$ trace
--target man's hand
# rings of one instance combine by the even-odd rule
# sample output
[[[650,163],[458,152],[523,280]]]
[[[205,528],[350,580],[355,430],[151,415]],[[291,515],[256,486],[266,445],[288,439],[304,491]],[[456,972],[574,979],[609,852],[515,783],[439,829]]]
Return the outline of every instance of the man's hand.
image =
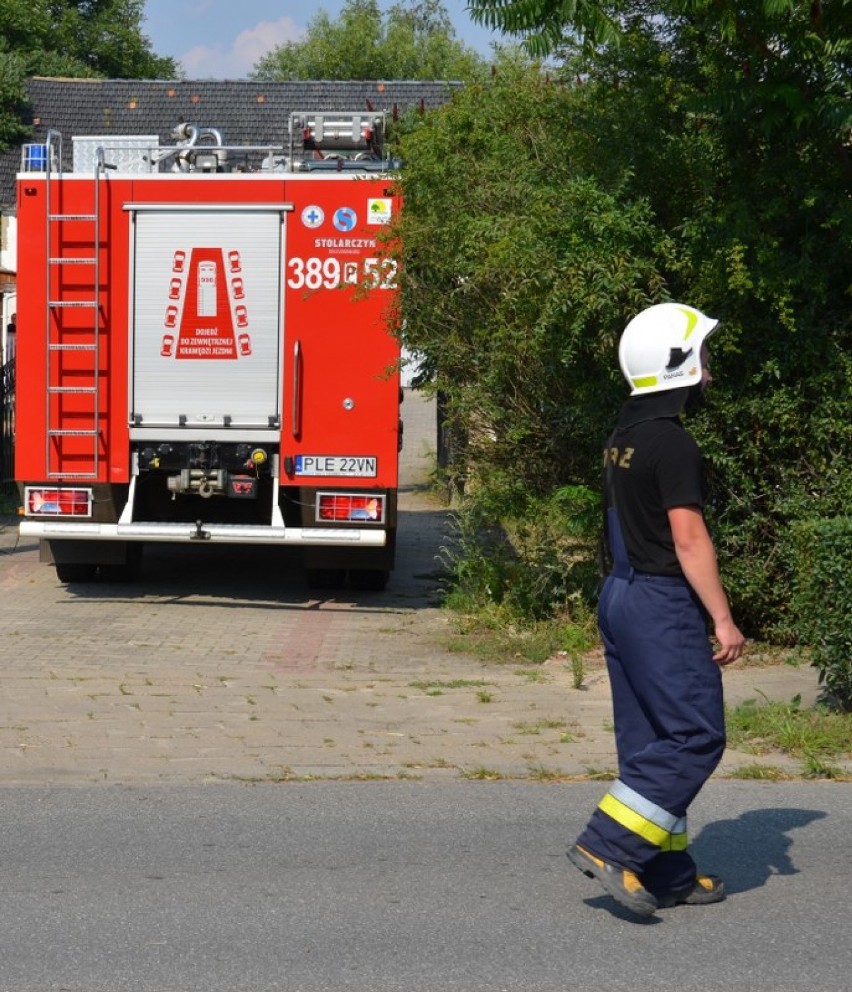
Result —
[[[739,659],[742,655],[745,642],[744,636],[734,623],[732,617],[715,625],[715,636],[718,643],[718,648],[713,656],[713,660],[722,667]]]

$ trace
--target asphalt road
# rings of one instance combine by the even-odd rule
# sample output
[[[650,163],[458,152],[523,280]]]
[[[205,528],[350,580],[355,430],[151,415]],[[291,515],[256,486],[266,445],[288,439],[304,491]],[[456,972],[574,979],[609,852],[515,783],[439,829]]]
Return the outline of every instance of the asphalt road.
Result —
[[[253,785],[223,784],[193,787],[21,787],[0,789],[0,870],[2,874],[1,992],[345,992],[564,992],[568,990],[652,992],[836,992],[850,987],[849,888],[852,871],[852,787],[840,784],[711,782],[694,807],[691,828],[700,864],[725,874],[731,896],[711,907],[677,907],[637,923],[567,863],[563,853],[602,791],[602,784],[354,782],[326,782]]]

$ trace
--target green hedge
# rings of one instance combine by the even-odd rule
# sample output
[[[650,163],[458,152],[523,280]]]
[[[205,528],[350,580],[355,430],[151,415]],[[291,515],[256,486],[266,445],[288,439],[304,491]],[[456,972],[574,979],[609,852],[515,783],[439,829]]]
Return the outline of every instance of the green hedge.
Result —
[[[794,608],[801,642],[812,649],[814,666],[819,670],[819,680],[824,686],[832,704],[846,711],[852,711],[852,517],[840,517],[827,520],[802,522],[794,528],[791,536],[795,559]]]

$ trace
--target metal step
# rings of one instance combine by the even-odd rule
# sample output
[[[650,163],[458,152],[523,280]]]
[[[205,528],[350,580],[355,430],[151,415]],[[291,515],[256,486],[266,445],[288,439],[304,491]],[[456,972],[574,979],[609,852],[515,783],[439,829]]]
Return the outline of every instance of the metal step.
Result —
[[[84,430],[62,429],[48,429],[48,435],[52,437],[58,436],[98,437],[101,431],[96,430]]]
[[[64,301],[48,300],[48,306],[52,308],[77,308],[86,307],[93,308],[98,306],[98,301]]]
[[[98,391],[94,387],[49,387],[47,391],[51,394],[93,394]]]
[[[70,257],[66,258],[62,257],[49,257],[49,263],[53,265],[74,265],[95,264],[97,259],[93,257]]]
[[[47,216],[49,221],[94,221],[97,219],[95,214],[51,214]]]
[[[85,351],[94,352],[97,347],[95,344],[49,344],[49,351]]]

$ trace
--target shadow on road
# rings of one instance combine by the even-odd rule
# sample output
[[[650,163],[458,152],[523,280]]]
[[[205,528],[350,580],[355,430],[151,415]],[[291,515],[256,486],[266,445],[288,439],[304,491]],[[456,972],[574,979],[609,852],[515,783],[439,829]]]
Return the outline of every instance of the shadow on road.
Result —
[[[689,848],[700,870],[722,875],[727,893],[732,895],[763,887],[772,875],[794,875],[800,873],[791,857],[792,839],[788,832],[807,826],[814,821],[826,817],[825,811],[788,808],[750,810],[734,819],[716,821],[705,826]],[[608,895],[597,895],[583,900],[590,908],[605,910],[611,915],[630,923],[648,926],[663,922],[658,916],[638,917],[621,907]]]
[[[828,815],[824,810],[788,808],[769,808],[749,811],[734,819],[716,821],[705,826],[691,847],[692,852],[702,870],[716,872],[724,877],[727,893],[732,894],[762,887],[772,875],[793,875],[799,872],[791,857],[792,838],[788,834]]]

